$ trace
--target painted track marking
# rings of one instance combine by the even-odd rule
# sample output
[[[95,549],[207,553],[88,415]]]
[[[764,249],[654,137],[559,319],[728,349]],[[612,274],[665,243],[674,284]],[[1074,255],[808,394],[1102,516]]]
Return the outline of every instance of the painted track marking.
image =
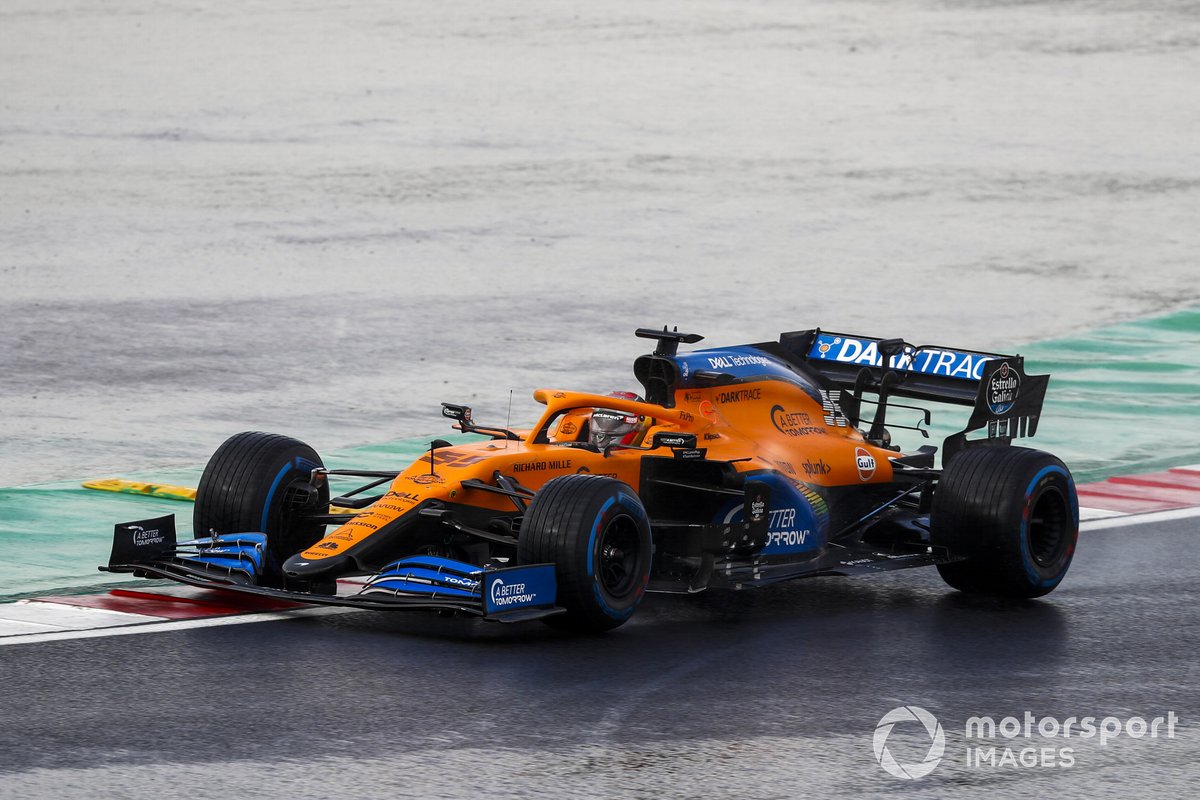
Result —
[[[304,608],[291,610],[180,620],[161,620],[87,629],[16,634],[0,637],[0,646],[17,644],[50,642],[160,632],[167,632],[210,627],[277,621],[291,618],[323,616],[351,612],[356,609],[338,608]]]

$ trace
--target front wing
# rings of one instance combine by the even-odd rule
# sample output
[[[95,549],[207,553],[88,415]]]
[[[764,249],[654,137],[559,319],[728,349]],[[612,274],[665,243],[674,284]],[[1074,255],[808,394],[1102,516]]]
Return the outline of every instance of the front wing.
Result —
[[[461,612],[500,622],[526,621],[563,612],[556,604],[556,581],[554,564],[487,568],[436,556],[413,556],[395,560],[359,584],[341,583],[338,595],[275,588],[258,584],[265,557],[266,535],[255,532],[219,535],[177,542],[173,514],[163,517],[116,525],[109,563],[102,571],[168,579],[189,585],[317,605],[382,610],[428,610]]]

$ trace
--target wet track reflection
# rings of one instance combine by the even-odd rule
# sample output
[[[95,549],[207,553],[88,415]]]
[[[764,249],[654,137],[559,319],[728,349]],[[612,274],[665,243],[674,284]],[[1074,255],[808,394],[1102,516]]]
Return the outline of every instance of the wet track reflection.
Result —
[[[871,735],[882,714],[899,705],[918,704],[940,717],[947,731],[947,757],[932,775],[908,787],[918,796],[937,796],[960,784],[1081,788],[1095,781],[1173,780],[1171,771],[1200,750],[1189,726],[1199,710],[1192,656],[1200,636],[1190,608],[1196,597],[1196,566],[1188,559],[1195,523],[1185,520],[1158,526],[1087,533],[1065,586],[1045,600],[1016,603],[971,599],[945,590],[935,572],[916,569],[867,579],[817,579],[755,592],[651,597],[630,624],[609,635],[577,638],[538,625],[504,626],[466,620],[357,612],[283,622],[5,648],[6,726],[1,743],[7,791],[46,796],[75,781],[97,781],[128,797],[157,796],[142,780],[160,780],[179,770],[204,782],[196,797],[254,789],[261,775],[287,775],[299,796],[327,796],[327,780],[366,796],[527,794],[551,779],[584,796],[610,796],[617,791],[695,795],[713,786],[754,798],[791,794],[780,787],[801,783],[834,797],[892,788],[871,752]],[[1176,713],[1183,721],[1175,739],[1112,742],[1102,749],[1080,741],[1077,769],[996,770],[964,765],[962,723],[973,714],[1020,715],[1027,710],[1039,715]]]

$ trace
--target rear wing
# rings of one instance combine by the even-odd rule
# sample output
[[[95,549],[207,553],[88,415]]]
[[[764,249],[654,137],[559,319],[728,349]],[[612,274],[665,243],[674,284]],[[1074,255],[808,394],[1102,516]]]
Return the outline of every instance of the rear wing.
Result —
[[[974,409],[964,430],[945,439],[943,465],[969,443],[966,434],[986,428],[988,440],[1005,444],[1018,437],[1035,435],[1050,375],[1026,375],[1022,356],[926,345],[916,346],[899,339],[883,339],[815,330],[781,333],[779,345],[789,358],[808,367],[836,389],[842,410],[851,425],[858,427],[863,402],[877,406],[867,439],[882,441],[889,401],[892,396],[969,406]],[[863,399],[866,393],[878,395],[876,400]]]

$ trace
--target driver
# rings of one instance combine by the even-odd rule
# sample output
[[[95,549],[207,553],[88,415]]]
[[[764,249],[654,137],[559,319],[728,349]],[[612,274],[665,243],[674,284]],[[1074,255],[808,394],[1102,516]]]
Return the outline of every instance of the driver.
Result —
[[[615,444],[630,445],[635,443],[638,435],[644,427],[645,417],[637,415],[631,415],[621,411],[603,408],[595,408],[591,413],[589,429],[589,442],[602,450]],[[642,398],[634,393],[625,391],[613,391],[607,396],[642,402]]]

